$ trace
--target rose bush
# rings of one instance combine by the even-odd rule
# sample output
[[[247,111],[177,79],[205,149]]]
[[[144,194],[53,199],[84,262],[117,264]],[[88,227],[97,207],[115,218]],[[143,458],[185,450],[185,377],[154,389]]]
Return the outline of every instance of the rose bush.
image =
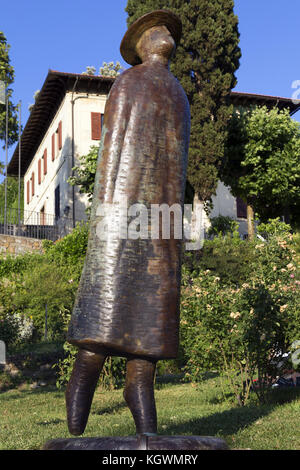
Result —
[[[215,370],[226,376],[230,384],[232,391],[240,404],[246,403],[251,386],[255,390],[260,401],[264,400],[269,386],[280,372],[277,366],[279,357],[290,349],[293,342],[300,338],[300,301],[299,260],[294,244],[294,238],[286,229],[269,234],[268,241],[263,242],[257,239],[253,244],[245,241],[252,254],[248,267],[247,280],[241,283],[229,283],[226,275],[223,277],[210,270],[200,270],[190,269],[191,264],[184,266],[183,272],[181,312],[181,339],[186,363],[185,370],[186,378],[196,381],[201,379],[203,373],[209,370]],[[220,247],[221,240],[219,236],[216,244]],[[228,238],[224,237],[224,244],[228,245]]]

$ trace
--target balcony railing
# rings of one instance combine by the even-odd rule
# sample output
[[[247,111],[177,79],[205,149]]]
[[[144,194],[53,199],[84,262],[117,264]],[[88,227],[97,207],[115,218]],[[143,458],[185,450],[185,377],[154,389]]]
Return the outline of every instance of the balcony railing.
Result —
[[[73,219],[66,217],[62,217],[58,218],[51,214],[47,214],[43,212],[38,212],[14,209],[15,208],[6,208],[0,207],[0,234],[42,239],[47,239],[55,241],[71,232],[73,227]]]

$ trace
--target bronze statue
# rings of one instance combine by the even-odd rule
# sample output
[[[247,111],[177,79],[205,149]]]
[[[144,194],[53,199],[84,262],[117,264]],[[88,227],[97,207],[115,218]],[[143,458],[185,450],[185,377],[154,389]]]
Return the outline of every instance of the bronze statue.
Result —
[[[182,87],[169,70],[169,62],[181,37],[181,22],[172,12],[160,10],[142,16],[128,29],[121,44],[121,55],[132,67],[121,74],[115,81],[107,100],[95,182],[87,255],[69,328],[68,341],[79,348],[78,353],[66,393],[68,424],[70,432],[75,435],[83,434],[86,425],[95,388],[106,357],[115,355],[127,358],[126,377],[124,396],[134,418],[137,434],[153,435],[157,432],[156,410],[153,385],[156,364],[159,359],[169,359],[177,357],[178,341],[182,241],[171,235],[170,239],[148,237],[135,239],[110,237],[106,240],[100,239],[97,233],[97,226],[101,218],[98,213],[99,204],[113,204],[125,197],[129,206],[139,203],[150,209],[152,204],[179,204],[183,208],[186,176],[190,123],[189,105]]]

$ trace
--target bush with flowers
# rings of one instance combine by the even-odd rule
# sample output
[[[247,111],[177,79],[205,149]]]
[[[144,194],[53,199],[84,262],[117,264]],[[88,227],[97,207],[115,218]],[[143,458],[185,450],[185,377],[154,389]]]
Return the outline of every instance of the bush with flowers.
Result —
[[[56,242],[44,241],[44,254],[26,254],[15,257],[9,256],[0,258],[0,316],[3,327],[0,331],[0,338],[5,340],[14,345],[19,335],[19,340],[23,339],[15,325],[15,315],[21,312],[23,317],[28,321],[32,318],[34,329],[31,340],[41,340],[45,337],[46,316],[47,312],[47,339],[56,340],[65,338],[67,327],[74,301],[86,251],[88,229],[86,225],[81,224],[76,227],[71,234]]]
[[[5,342],[8,347],[17,345],[21,343],[25,343],[29,342],[32,338],[34,331],[34,327],[33,323],[32,318],[25,316],[20,313],[16,312],[8,314],[9,313],[0,314],[0,339]]]
[[[208,269],[222,280],[222,284],[238,285],[248,280],[251,270],[251,263],[253,259],[254,251],[254,245],[250,242],[245,243],[240,237],[237,231],[223,235],[219,233],[212,238],[214,239],[205,240],[204,244],[201,250],[197,251],[188,251],[184,253],[184,265],[195,275]]]
[[[195,381],[200,380],[204,372],[211,370],[217,371],[227,378],[231,390],[240,405],[246,404],[251,389],[255,390],[260,401],[264,401],[270,385],[280,373],[278,366],[280,356],[289,350],[293,342],[300,339],[300,301],[299,260],[294,244],[294,237],[280,225],[280,229],[268,234],[268,240],[264,242],[258,239],[253,243],[245,241],[252,254],[247,266],[248,276],[238,283],[236,279],[232,282],[218,272],[203,268],[199,270],[191,269],[185,264],[183,269],[181,313],[181,342],[184,350],[186,378]],[[224,245],[228,246],[229,238],[224,237]],[[218,237],[217,242],[219,249],[221,241]],[[278,227],[280,220],[273,224]]]
[[[26,269],[20,273],[16,273],[10,278],[0,278],[0,315],[9,330],[18,331],[19,342],[25,342],[29,340],[38,341],[44,338],[47,331],[47,340],[64,340],[67,327],[77,288],[78,281],[68,267],[56,264],[55,262],[50,262],[44,258],[34,265],[34,269]],[[20,313],[24,319],[22,328],[25,332],[25,320],[30,323],[32,322],[34,327],[32,334],[29,339],[25,334],[21,334],[15,327],[9,328],[9,325],[15,325],[15,320]],[[5,339],[1,337],[1,328],[0,331],[0,339]],[[14,338],[17,335],[13,333]],[[15,342],[11,340],[10,343]]]

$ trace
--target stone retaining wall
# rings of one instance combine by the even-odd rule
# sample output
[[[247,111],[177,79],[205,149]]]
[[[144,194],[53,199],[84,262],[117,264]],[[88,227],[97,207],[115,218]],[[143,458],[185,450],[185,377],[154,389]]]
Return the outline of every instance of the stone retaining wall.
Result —
[[[32,238],[20,237],[0,234],[0,254],[8,255],[20,255],[29,252],[42,252],[42,240]]]

